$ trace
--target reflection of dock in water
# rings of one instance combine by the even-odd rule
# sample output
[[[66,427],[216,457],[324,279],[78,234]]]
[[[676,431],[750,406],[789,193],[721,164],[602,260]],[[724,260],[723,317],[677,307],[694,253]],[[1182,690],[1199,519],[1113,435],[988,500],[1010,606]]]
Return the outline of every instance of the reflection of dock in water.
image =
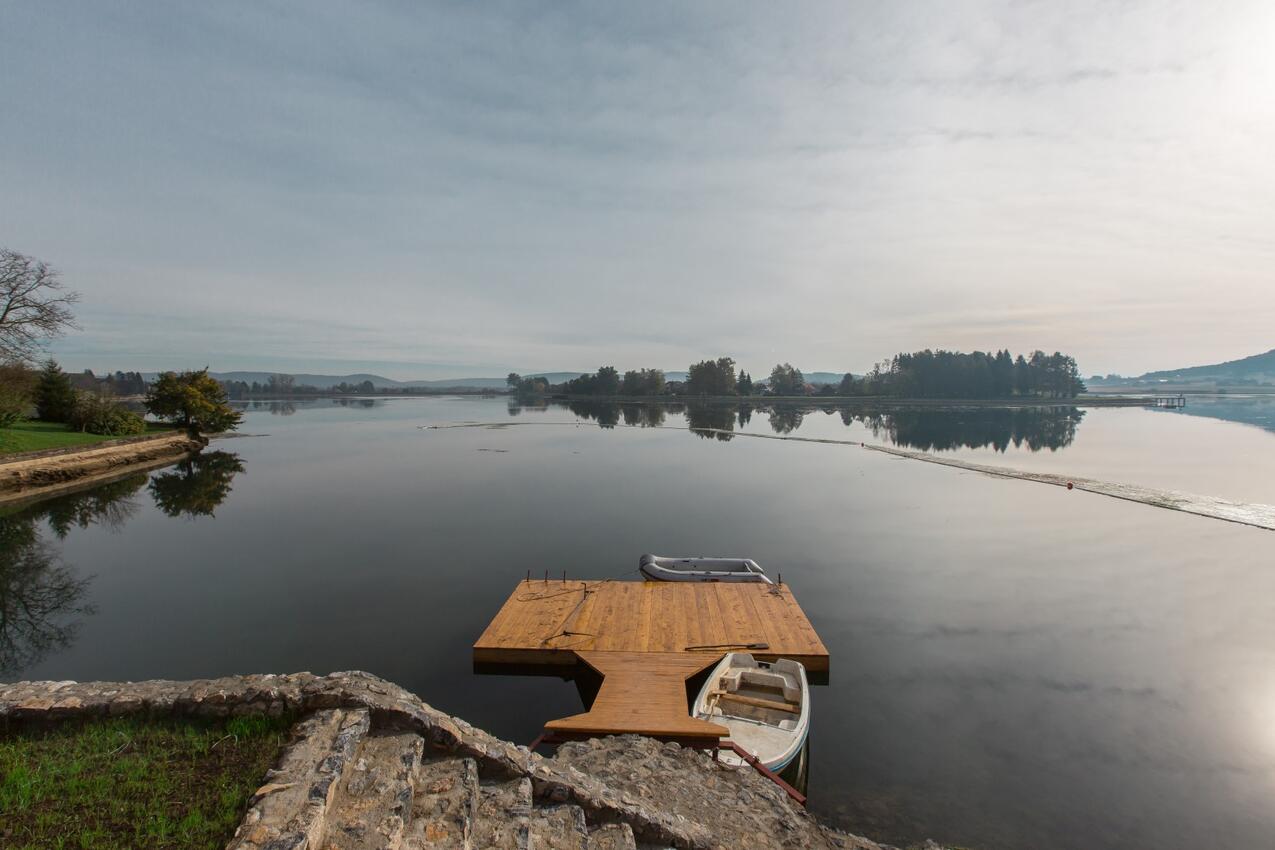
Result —
[[[787,586],[756,583],[667,583],[663,582],[531,580],[520,583],[473,647],[474,667],[482,672],[601,677],[600,687],[584,713],[546,723],[546,731],[563,736],[589,736],[632,733],[687,742],[712,743],[728,734],[725,727],[690,717],[687,681],[716,664],[727,651],[747,651],[763,661],[784,657],[801,662],[816,679],[828,675],[829,653]]]

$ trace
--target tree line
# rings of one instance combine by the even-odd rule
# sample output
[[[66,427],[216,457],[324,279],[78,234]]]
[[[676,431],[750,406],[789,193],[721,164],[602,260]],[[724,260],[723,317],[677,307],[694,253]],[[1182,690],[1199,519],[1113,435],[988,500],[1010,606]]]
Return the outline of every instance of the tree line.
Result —
[[[970,353],[927,350],[911,353],[901,353],[860,378],[847,375],[838,388],[838,394],[922,398],[983,398],[992,399],[1018,397],[1072,398],[1086,390],[1074,358],[1059,352],[1048,355],[1038,349],[1026,357],[1020,353],[1016,358],[1007,350],[990,353],[978,351]]]
[[[737,370],[734,358],[722,357],[690,364],[685,381],[666,380],[664,371],[657,369],[630,370],[621,375],[613,365],[554,385],[543,377],[509,373],[505,383],[515,395],[616,396],[650,397],[811,396],[879,396],[903,398],[997,399],[1014,398],[1072,398],[1086,390],[1074,358],[1059,352],[1049,355],[1039,350],[1015,357],[1007,350],[969,353],[928,349],[910,353],[899,353],[860,377],[847,372],[839,383],[814,385],[808,382],[801,371],[787,362],[776,364],[766,379],[756,381],[745,371]]]
[[[489,394],[493,390],[478,390],[468,387],[443,388],[439,387],[414,387],[410,386],[378,387],[370,380],[358,382],[342,382],[326,387],[297,383],[294,375],[286,374],[272,374],[264,381],[221,380],[229,399],[236,400],[301,396],[327,397],[347,395],[403,396],[473,394]]]

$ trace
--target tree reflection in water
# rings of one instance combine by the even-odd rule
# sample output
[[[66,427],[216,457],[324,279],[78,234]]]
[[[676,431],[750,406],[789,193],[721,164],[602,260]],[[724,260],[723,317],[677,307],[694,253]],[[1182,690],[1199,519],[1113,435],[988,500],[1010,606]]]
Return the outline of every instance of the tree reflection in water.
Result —
[[[627,403],[620,406],[625,425],[633,427],[660,427],[664,425],[666,412],[666,406],[645,404],[633,404]]]
[[[91,577],[80,577],[62,561],[54,546],[40,535],[35,516],[0,517],[0,676],[9,676],[40,661],[48,652],[69,647],[74,641],[80,626],[79,617],[92,615],[96,610],[84,599]]]
[[[734,406],[702,404],[688,404],[684,411],[691,431],[704,438],[728,441],[732,439],[736,419]]]
[[[1026,447],[1034,452],[1046,449],[1054,452],[1074,442],[1077,427],[1084,415],[1084,410],[1066,407],[1001,408],[950,410],[907,410],[879,413],[859,413],[851,415],[870,429],[875,437],[884,437],[895,445],[926,451],[948,451],[960,448],[991,448],[998,452],[1005,452],[1011,444],[1016,448]],[[843,421],[847,421],[848,412],[842,411]]]
[[[638,427],[662,427],[668,414],[684,414],[688,429],[702,438],[730,441],[735,431],[749,425],[754,412],[766,414],[773,433],[786,436],[800,430],[809,414],[820,411],[828,415],[839,414],[844,425],[851,426],[858,422],[870,429],[873,436],[899,446],[926,451],[990,448],[1003,453],[1011,446],[1034,451],[1063,449],[1074,441],[1084,411],[1071,406],[1047,405],[1014,408],[1004,407],[979,408],[955,406],[921,409],[890,407],[875,408],[863,405],[769,403],[761,399],[737,403],[595,401],[586,399],[548,399],[541,397],[510,400],[508,407],[509,416],[519,416],[524,410],[545,411],[552,407],[564,407],[580,418],[597,422],[601,427],[612,428],[619,424]]]
[[[237,454],[216,451],[202,453],[153,475],[138,473],[85,491],[58,496],[0,516],[0,677],[7,678],[41,661],[48,653],[69,648],[77,637],[82,619],[95,613],[95,607],[85,600],[94,576],[80,576],[77,570],[64,562],[55,542],[66,538],[72,529],[99,525],[116,532],[141,509],[137,495],[150,482],[148,490],[158,508],[168,516],[211,516],[231,491],[231,480],[245,469]],[[49,535],[45,534],[41,524],[47,524]]]
[[[212,516],[231,491],[231,482],[236,474],[244,471],[244,467],[237,454],[227,452],[216,451],[199,453],[153,476],[148,489],[157,507],[168,516]]]
[[[773,431],[778,434],[788,434],[798,429],[802,424],[806,410],[796,406],[778,405],[771,409],[769,413],[769,423]]]
[[[64,539],[72,527],[87,528],[93,525],[102,525],[112,531],[118,531],[139,509],[140,505],[135,497],[149,479],[147,473],[139,473],[81,492],[68,494],[42,502],[28,510],[47,520],[49,527],[59,539]]]

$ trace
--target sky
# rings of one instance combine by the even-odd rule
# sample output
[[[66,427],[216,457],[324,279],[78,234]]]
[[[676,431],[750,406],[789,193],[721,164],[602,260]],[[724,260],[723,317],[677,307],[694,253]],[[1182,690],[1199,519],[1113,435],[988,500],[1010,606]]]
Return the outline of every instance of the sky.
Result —
[[[51,347],[67,368],[377,372],[391,378],[436,378],[615,366],[684,369],[691,361],[728,354],[757,375],[786,360],[806,370],[861,371],[902,349],[1061,350],[1075,355],[1084,374],[1132,373],[1233,359],[1275,348],[1275,10],[1273,2],[595,3],[45,3],[0,1],[0,245],[49,261],[81,296],[78,329]]]

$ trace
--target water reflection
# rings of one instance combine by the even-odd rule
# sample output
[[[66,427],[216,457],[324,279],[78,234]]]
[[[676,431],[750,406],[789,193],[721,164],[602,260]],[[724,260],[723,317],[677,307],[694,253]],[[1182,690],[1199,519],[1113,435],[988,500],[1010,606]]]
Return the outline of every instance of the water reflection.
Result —
[[[610,402],[578,401],[573,400],[565,403],[571,412],[578,417],[595,421],[603,428],[613,428],[620,422],[620,403]]]
[[[245,468],[238,455],[228,452],[205,452],[153,474],[139,473],[80,492],[62,495],[22,508],[0,518],[0,676],[8,677],[43,660],[49,653],[70,647],[77,637],[83,618],[95,614],[96,608],[85,600],[94,576],[80,576],[74,566],[64,562],[56,542],[65,539],[73,528],[103,527],[117,532],[143,508],[137,496],[145,486],[158,509],[168,516],[210,516],[231,492],[231,480]]]
[[[1207,398],[1193,397],[1189,398],[1185,407],[1172,409],[1153,408],[1158,412],[1174,415],[1199,416],[1252,425],[1265,430],[1275,432],[1275,396],[1216,396]]]
[[[244,467],[237,454],[221,451],[201,453],[178,463],[153,477],[148,489],[157,507],[168,516],[213,516],[216,508],[224,501],[231,491],[231,482],[235,475],[244,471]]]
[[[1071,444],[1085,412],[1072,406],[1044,406],[1017,408],[959,408],[943,407],[931,409],[875,408],[862,405],[742,403],[738,404],[610,402],[578,399],[539,399],[509,402],[508,415],[517,416],[525,410],[545,411],[552,407],[565,408],[580,419],[597,422],[602,428],[612,428],[620,424],[636,427],[662,427],[668,415],[683,415],[690,431],[703,438],[730,441],[737,431],[749,427],[754,412],[765,413],[771,431],[779,436],[798,433],[810,414],[820,411],[830,415],[837,413],[845,426],[863,425],[873,436],[899,446],[927,451],[990,448],[1003,453],[1011,446],[1035,452],[1045,450],[1055,451]]]
[[[797,430],[801,425],[807,410],[794,406],[777,406],[769,411],[769,425],[776,434],[788,434]]]
[[[1016,448],[1026,447],[1033,452],[1047,449],[1053,452],[1074,442],[1077,427],[1086,412],[1072,407],[1034,407],[1007,409],[979,409],[958,411],[936,410],[907,410],[884,413],[862,413],[840,412],[845,425],[857,420],[867,426],[875,437],[887,439],[894,445],[926,451],[949,451],[961,448],[991,448],[1003,454],[1011,444]]]
[[[54,545],[41,535],[34,516],[0,517],[0,676],[8,677],[41,660],[51,651],[66,648],[74,642],[80,627],[80,618],[95,613],[95,608],[84,600],[92,577],[79,577],[74,570],[63,563]]]
[[[692,404],[685,407],[685,415],[691,431],[701,437],[723,441],[729,441],[733,436],[736,418],[735,406],[698,404]]]
[[[136,514],[140,506],[135,496],[147,482],[148,474],[138,473],[87,491],[60,496],[39,505],[38,514],[47,520],[49,526],[58,539],[64,539],[73,526],[83,529],[95,525],[102,525],[113,531],[119,531],[126,522]]]

